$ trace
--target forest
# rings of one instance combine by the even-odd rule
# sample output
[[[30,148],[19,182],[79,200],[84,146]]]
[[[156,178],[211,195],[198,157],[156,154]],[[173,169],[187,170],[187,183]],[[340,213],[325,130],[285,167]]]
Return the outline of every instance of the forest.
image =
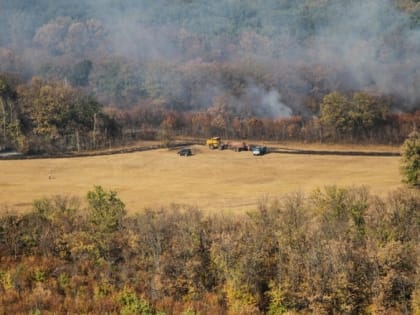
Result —
[[[420,123],[420,0],[196,0],[0,0],[0,151],[15,151],[30,155],[55,155],[127,145],[136,140],[159,140],[166,144],[179,137],[202,139],[212,136],[235,139],[400,145],[411,132],[414,144],[407,143],[404,176],[409,184],[382,197],[369,192],[369,188],[327,186],[308,193],[295,192],[274,200],[261,200],[257,208],[241,215],[209,214],[197,208],[177,205],[153,209],[130,209],[130,214],[115,191],[95,185],[84,199],[60,195],[36,200],[24,214],[0,205],[0,314],[201,314],[251,315],[266,314],[420,314],[420,300],[418,263],[420,216],[418,132]]]
[[[419,217],[420,197],[417,191],[404,188],[390,192],[386,197],[373,196],[366,187],[343,188],[332,186],[314,190],[311,194],[293,193],[273,201],[261,200],[259,208],[239,216],[231,216],[221,213],[208,215],[198,209],[178,206],[159,209],[147,209],[128,216],[123,202],[115,192],[97,186],[86,194],[86,200],[60,196],[36,200],[31,211],[25,214],[5,213],[0,218],[0,312],[7,314],[276,314],[417,314],[420,310],[420,299],[418,271]]]
[[[414,0],[330,1],[275,1],[223,0],[210,3],[202,0],[116,1],[13,1],[1,0],[0,27],[0,148],[32,153],[86,150],[116,143],[123,144],[131,139],[170,137],[181,135],[200,137],[218,135],[228,138],[257,138],[271,140],[294,140],[312,142],[367,142],[400,144],[419,123],[420,95],[420,3]]]

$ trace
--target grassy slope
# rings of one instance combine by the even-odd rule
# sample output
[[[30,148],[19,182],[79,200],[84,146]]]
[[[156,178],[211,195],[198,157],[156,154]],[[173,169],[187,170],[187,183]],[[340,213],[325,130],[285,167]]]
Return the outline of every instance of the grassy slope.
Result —
[[[29,209],[32,201],[37,198],[48,197],[58,194],[67,196],[74,195],[83,198],[88,190],[92,189],[94,185],[101,185],[106,189],[116,190],[130,212],[140,211],[146,207],[164,206],[174,203],[196,206],[207,211],[223,210],[238,211],[248,210],[255,207],[262,198],[276,197],[299,190],[310,193],[315,188],[334,184],[342,186],[359,185],[368,185],[372,192],[381,195],[401,185],[398,169],[399,157],[327,156],[307,155],[271,154],[254,158],[250,152],[212,151],[202,146],[193,146],[193,157],[179,157],[174,151],[158,150],[118,155],[99,156],[83,158],[7,161],[0,161],[0,204],[4,210],[8,207],[23,211]]]

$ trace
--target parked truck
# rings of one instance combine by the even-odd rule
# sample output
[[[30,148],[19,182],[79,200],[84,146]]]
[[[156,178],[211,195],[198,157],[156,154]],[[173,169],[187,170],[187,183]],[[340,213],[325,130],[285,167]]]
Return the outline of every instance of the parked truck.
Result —
[[[222,148],[221,144],[221,140],[220,137],[213,137],[206,140],[206,145],[211,149],[220,149]]]
[[[248,146],[243,142],[237,141],[232,141],[222,142],[221,138],[219,137],[213,137],[206,140],[206,145],[211,149],[218,149],[222,150],[225,149],[229,149],[233,150],[237,152],[243,151],[247,151],[248,150]]]
[[[263,155],[267,153],[267,148],[265,146],[261,146],[257,145],[258,146],[253,146],[252,149],[251,149],[254,156],[258,156]]]
[[[248,147],[245,142],[235,141],[231,141],[227,143],[228,150],[229,149],[233,150],[237,152],[246,151],[248,150]]]

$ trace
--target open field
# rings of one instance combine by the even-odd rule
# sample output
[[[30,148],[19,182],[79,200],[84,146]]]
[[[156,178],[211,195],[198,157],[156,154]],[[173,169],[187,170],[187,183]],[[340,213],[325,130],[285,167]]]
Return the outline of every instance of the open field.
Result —
[[[2,208],[23,211],[30,209],[33,199],[58,195],[83,197],[96,185],[100,185],[107,189],[115,190],[126,205],[129,212],[140,211],[146,207],[166,206],[172,203],[192,205],[206,211],[241,211],[253,209],[261,199],[279,197],[285,194],[297,191],[310,192],[315,188],[330,185],[348,186],[355,185],[367,185],[374,194],[384,195],[391,190],[401,186],[401,177],[398,170],[400,157],[382,157],[290,154],[274,153],[255,158],[250,152],[212,151],[203,146],[192,146],[194,155],[190,157],[180,157],[172,150],[163,149],[125,154],[75,158],[20,160],[8,160],[0,161],[0,204]]]

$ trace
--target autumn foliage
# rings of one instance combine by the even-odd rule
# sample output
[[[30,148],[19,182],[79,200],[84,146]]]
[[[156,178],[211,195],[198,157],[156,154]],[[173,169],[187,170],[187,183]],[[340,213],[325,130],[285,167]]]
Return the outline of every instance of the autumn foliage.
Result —
[[[392,113],[389,99],[364,92],[345,94],[336,91],[328,94],[319,102],[319,114],[314,116],[294,115],[278,117],[261,116],[251,103],[238,104],[227,95],[216,97],[207,109],[186,110],[163,99],[148,99],[130,107],[103,106],[96,97],[88,93],[82,88],[73,86],[61,80],[46,80],[36,76],[27,83],[21,82],[18,77],[5,73],[0,75],[0,149],[12,149],[31,154],[58,154],[70,151],[94,150],[113,145],[123,145],[136,140],[160,140],[168,146],[175,137],[205,138],[216,135],[226,138],[282,141],[329,142],[350,142],[400,144],[413,129],[420,125],[420,112],[404,113]],[[277,95],[273,92],[271,96],[275,101]]]
[[[317,190],[308,196],[298,193],[285,196],[274,202],[261,201],[259,208],[244,215],[205,215],[197,209],[174,206],[167,209],[147,209],[130,216],[126,215],[123,203],[114,192],[98,187],[88,193],[86,202],[66,197],[55,197],[36,201],[32,211],[21,215],[6,213],[0,219],[0,312],[8,314],[27,313],[144,314],[282,314],[287,312],[299,314],[415,314],[419,311],[418,262],[420,197],[417,191],[399,190],[392,192],[385,198],[374,197],[364,188],[342,188],[333,186]]]

